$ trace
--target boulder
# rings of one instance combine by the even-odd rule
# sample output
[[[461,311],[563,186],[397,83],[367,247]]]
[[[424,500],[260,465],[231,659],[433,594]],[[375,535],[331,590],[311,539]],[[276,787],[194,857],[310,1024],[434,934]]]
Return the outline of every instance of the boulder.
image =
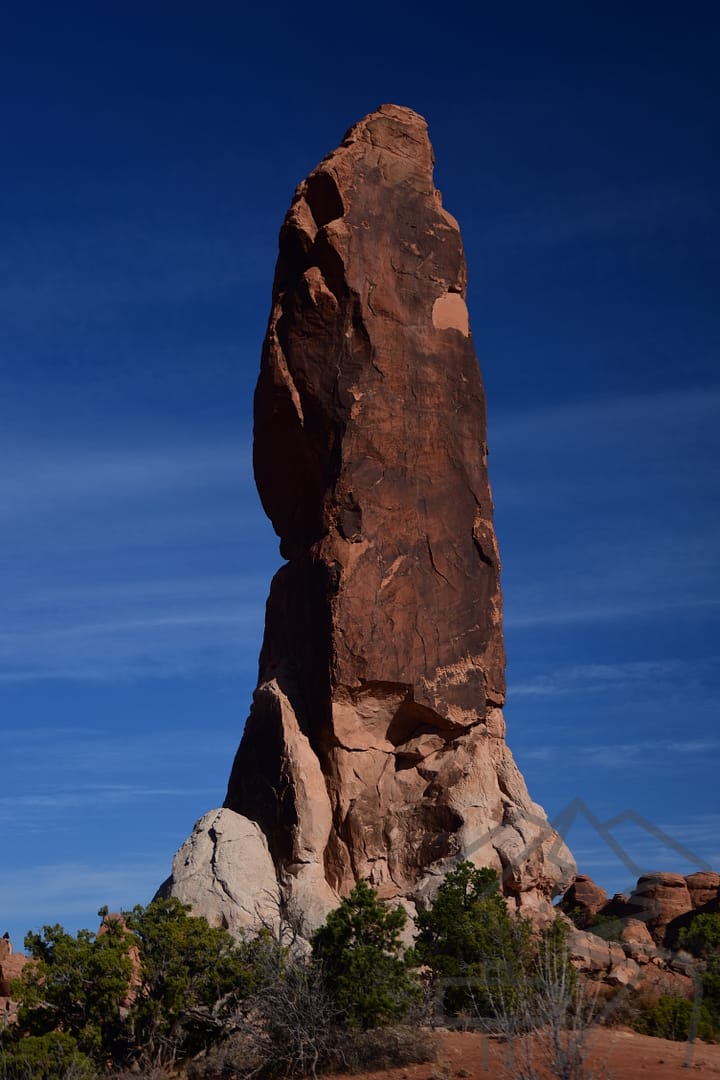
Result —
[[[702,909],[708,913],[720,912],[720,873],[708,871],[700,871],[685,877],[686,882],[693,910]]]
[[[693,907],[686,879],[681,874],[667,873],[653,873],[644,875],[639,878],[635,889],[628,900],[628,910],[634,917],[645,923],[656,944],[661,945],[671,944],[668,935],[668,927],[674,920],[687,914]]]
[[[576,930],[570,930],[568,937],[569,958],[573,964],[580,972],[592,975],[605,975],[615,968],[624,965],[627,959],[623,946],[615,942],[610,942],[588,931]]]
[[[174,896],[192,907],[194,913],[205,917],[211,926],[223,926],[236,933],[264,923],[275,925],[278,918],[278,885],[265,837],[257,824],[227,809],[221,808],[210,811],[197,821],[191,835],[174,856],[171,875],[158,891],[157,896]]]
[[[606,891],[596,884],[590,876],[585,874],[577,874],[574,882],[563,898],[562,903],[562,909],[566,912],[571,913],[573,920],[578,926],[587,927],[593,916],[601,912],[608,903],[608,897]]]
[[[636,962],[629,958],[613,965],[608,973],[605,977],[604,982],[611,986],[620,986],[624,987],[633,986],[639,981],[640,975],[640,968]]]
[[[639,964],[648,964],[653,958],[662,956],[646,924],[640,920],[629,918],[623,922],[620,937],[626,956]]]

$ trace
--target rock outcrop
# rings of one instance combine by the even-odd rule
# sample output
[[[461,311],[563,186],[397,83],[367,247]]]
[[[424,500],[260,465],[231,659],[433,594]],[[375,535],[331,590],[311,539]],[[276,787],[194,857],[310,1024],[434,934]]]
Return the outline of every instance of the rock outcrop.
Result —
[[[698,914],[720,912],[720,874],[703,871],[684,877],[678,874],[658,872],[642,875],[629,896],[618,894],[611,898],[586,875],[579,875],[558,906],[568,921],[568,938],[572,962],[581,973],[609,986],[622,986],[643,991],[645,1003],[649,1004],[663,994],[674,996],[691,996],[694,984],[702,970],[702,963],[681,949],[680,931]]]
[[[158,891],[158,896],[176,896],[206,918],[211,925],[220,925],[235,932],[257,923],[273,924],[278,914],[279,890],[275,870],[264,835],[258,825],[239,814],[223,808],[211,811],[198,820],[191,835],[177,852],[173,862],[172,874]]]
[[[23,968],[29,959],[22,953],[13,952],[12,944],[7,936],[3,936],[0,940],[0,1030],[4,1023],[13,1022],[15,1015],[15,1005],[11,999],[10,992],[12,981],[20,976]]]
[[[606,909],[608,902],[607,892],[594,882],[589,875],[577,874],[574,882],[564,896],[562,902],[562,908],[565,912],[570,913],[575,924],[583,929],[589,926],[593,917]]]
[[[505,741],[505,690],[500,569],[488,475],[484,392],[465,307],[466,269],[459,229],[433,184],[433,154],[423,119],[408,109],[386,105],[357,124],[298,188],[282,228],[271,312],[255,399],[254,463],[257,486],[286,560],[270,586],[257,690],[229,781],[225,808],[260,830],[249,840],[260,893],[271,869],[282,895],[316,925],[360,877],[372,883],[383,897],[419,903],[461,855],[499,869],[507,895],[526,908],[541,907],[573,880],[573,859],[530,796]],[[245,918],[215,872],[215,842],[202,822],[178,858],[168,889],[199,904],[199,891],[221,908],[226,922]],[[184,891],[182,868],[195,867],[193,890]],[[242,842],[228,858],[243,867]],[[267,842],[267,856],[259,857],[260,831]]]

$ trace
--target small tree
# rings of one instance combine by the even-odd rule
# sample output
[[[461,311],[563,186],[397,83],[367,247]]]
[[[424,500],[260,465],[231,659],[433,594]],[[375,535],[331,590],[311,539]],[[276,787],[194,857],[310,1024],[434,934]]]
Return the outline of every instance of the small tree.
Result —
[[[702,972],[700,976],[703,1006],[716,1033],[720,1031],[720,913],[702,913],[695,916],[689,926],[682,929],[679,936],[679,944],[701,960]]]
[[[720,914],[714,913],[702,913],[695,916],[687,927],[681,929],[678,940],[679,945],[697,957],[708,960],[714,958],[720,957]]]
[[[76,1041],[70,1035],[63,1032],[54,1032],[43,1035],[11,1040],[0,1035],[0,1077],[4,1080],[57,1080],[61,1078],[68,1080],[96,1080],[97,1072],[91,1059],[79,1051]]]
[[[588,1066],[588,1037],[594,1020],[595,998],[587,996],[569,959],[566,925],[557,918],[548,930],[543,932],[533,944],[533,956],[524,974],[524,981],[518,992],[505,996],[502,991],[491,993],[497,1028],[506,1038],[506,1073],[514,1080],[538,1080],[542,1077],[556,1077],[560,1080],[591,1080],[599,1074]]]
[[[26,964],[12,988],[13,995],[19,1000],[18,1027],[21,1032],[38,1037],[56,1031],[67,1033],[75,1039],[81,1051],[100,1061],[114,1058],[125,1039],[126,1023],[123,1006],[129,994],[132,969],[130,954],[132,939],[121,921],[112,919],[103,924],[103,933],[98,934],[82,929],[75,938],[58,925],[45,926],[40,934],[28,933],[23,944],[36,963]]]
[[[238,943],[226,929],[209,926],[205,919],[190,915],[190,907],[173,898],[155,900],[146,907],[137,906],[124,918],[140,953],[139,982],[129,1014],[135,1056],[151,1063],[195,1054],[224,1036],[226,1025],[253,984],[253,950],[258,946],[251,942]]]
[[[447,981],[442,996],[444,1008],[452,1013],[469,1012],[479,1017],[493,1017],[493,1002],[499,993],[508,1002],[518,991],[530,958],[531,927],[529,921],[511,914],[501,894],[498,876],[494,869],[478,867],[464,859],[446,876],[430,908],[419,912],[415,919],[418,932],[415,948],[417,959],[432,970],[434,979]]]
[[[696,1035],[702,1039],[711,1039],[713,1034],[712,1020],[706,1007],[702,1004],[698,1010],[690,999],[662,995],[656,1003],[639,1018],[635,1025],[636,1029],[642,1033],[669,1040],[684,1041],[688,1039],[692,1026],[696,1024]]]
[[[254,954],[260,946],[254,941],[237,943],[227,930],[210,927],[204,919],[189,915],[189,908],[173,898],[154,901],[119,918],[107,918],[107,909],[100,910],[104,920],[100,933],[82,929],[75,938],[58,925],[44,927],[41,934],[28,934],[24,943],[36,963],[26,964],[11,990],[19,1002],[17,1034],[43,1037],[52,1032],[67,1033],[98,1065],[153,1064],[190,1056],[223,1038],[254,981]]]
[[[410,969],[410,956],[404,952],[399,936],[406,923],[406,913],[401,907],[389,908],[379,901],[376,892],[365,881],[360,881],[337,909],[329,914],[326,923],[315,932],[312,939],[312,958],[321,964],[324,982],[332,998],[344,1012],[348,1022],[355,1027],[369,1028],[397,1021],[406,1015],[410,1007],[420,996],[419,981]]]

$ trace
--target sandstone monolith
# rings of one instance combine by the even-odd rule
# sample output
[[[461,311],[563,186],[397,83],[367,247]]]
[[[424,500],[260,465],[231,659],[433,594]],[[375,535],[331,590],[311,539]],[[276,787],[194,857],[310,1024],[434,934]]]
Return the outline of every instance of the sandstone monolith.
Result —
[[[499,560],[487,468],[485,397],[466,307],[466,267],[459,229],[433,184],[433,153],[423,118],[408,109],[386,104],[357,124],[297,189],[281,231],[271,310],[255,398],[254,465],[258,489],[286,560],[270,586],[257,690],[229,781],[224,808],[258,825],[264,837],[280,894],[316,925],[360,877],[374,885],[382,896],[420,904],[461,855],[501,872],[506,893],[527,908],[542,907],[572,882],[573,859],[530,796],[504,739],[505,666]]]

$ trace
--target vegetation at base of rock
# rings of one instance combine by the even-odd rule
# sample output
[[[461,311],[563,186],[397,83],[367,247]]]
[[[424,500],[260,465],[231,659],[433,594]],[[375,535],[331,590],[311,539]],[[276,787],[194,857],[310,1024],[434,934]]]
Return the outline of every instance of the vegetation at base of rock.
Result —
[[[415,953],[417,960],[430,969],[446,1012],[452,1015],[467,1013],[476,1017],[493,1017],[495,999],[500,995],[505,1000],[518,993],[530,965],[532,956],[530,921],[511,914],[501,893],[497,872],[488,868],[478,868],[464,859],[445,878],[432,905],[416,917],[417,934]]]
[[[122,1005],[129,992],[133,966],[130,954],[131,940],[123,924],[118,919],[103,923],[103,934],[82,929],[74,938],[59,925],[45,926],[41,934],[29,933],[25,939],[25,948],[37,963],[26,965],[19,980],[13,986],[13,995],[19,1000],[18,1029],[23,1034],[38,1037],[60,1031],[72,1038],[82,1052],[96,1058],[115,1058],[125,1038],[126,1025]]]
[[[591,917],[587,923],[587,929],[599,937],[607,941],[621,941],[624,924],[621,918],[614,916],[597,913]]]
[[[692,1032],[699,1039],[713,1040],[714,1028],[711,1016],[705,1005],[696,1006],[691,1000],[663,995],[653,1006],[636,1021],[635,1026],[636,1030],[644,1034],[676,1041],[686,1041]]]
[[[176,899],[155,900],[146,908],[137,905],[126,917],[126,923],[140,956],[140,983],[129,1012],[133,1042],[146,1056],[154,1059],[163,1048],[170,1048],[173,1054],[185,1057],[207,1048],[224,1033],[225,1027],[251,989],[256,978],[255,963],[258,941],[237,941],[223,928],[209,926],[205,920],[188,914],[189,910]]]
[[[13,994],[19,1002],[16,1036],[40,1036],[59,1031],[73,1038],[80,1050],[99,1064],[147,1064],[194,1054],[215,1042],[252,984],[255,942],[237,942],[227,931],[210,926],[175,899],[162,899],[120,917],[108,917],[105,909],[100,932],[82,930],[74,937],[58,925],[44,927],[41,934],[28,933],[24,945],[36,963],[26,965],[20,978],[13,985]]]
[[[679,944],[700,960],[702,969],[700,977],[702,1001],[713,1025],[715,1038],[720,1038],[720,913],[700,913],[693,918],[689,926],[682,929],[679,935]]]
[[[421,1030],[433,991],[437,1020],[477,1026],[504,1036],[517,1078],[534,1076],[535,1058],[541,1054],[548,1076],[586,1077],[587,1034],[594,1017],[593,1003],[569,960],[567,923],[560,917],[541,933],[512,911],[501,894],[497,873],[462,860],[442,883],[433,902],[416,916],[417,945],[407,950],[400,939],[407,921],[404,909],[382,903],[374,889],[361,881],[313,935],[310,949],[281,917],[256,934],[239,938],[192,915],[176,898],[159,900],[113,917],[103,908],[101,929],[72,935],[56,924],[25,937],[32,958],[11,988],[18,1005],[18,1023],[0,1032],[0,1080],[95,1080],[100,1074],[162,1076],[180,1068],[190,1080],[210,1080],[231,1075],[252,1080],[278,1080],[336,1072],[386,1068],[434,1059],[435,1041]],[[720,1032],[720,964],[716,933],[719,920],[697,916],[683,938],[696,953],[703,1002],[667,997],[645,1002],[631,1019],[638,1031],[667,1038],[712,1038]]]
[[[377,894],[366,882],[360,881],[338,907],[328,915],[326,922],[312,937],[312,956],[320,965],[325,986],[330,996],[344,1012],[350,1026],[366,1029],[401,1020],[421,997],[421,985],[411,967],[413,956],[402,947],[400,935],[405,926],[407,917],[403,907],[389,908],[378,899]]]
[[[38,1036],[31,1036],[18,1040],[10,1041],[9,1032],[0,1034],[0,1079],[5,1080],[82,1080],[96,1080],[97,1074],[93,1061],[82,1053],[72,1036],[63,1032],[53,1032]]]
[[[700,913],[693,918],[690,925],[681,929],[678,938],[678,945],[697,957],[708,960],[720,957],[720,914],[714,913],[710,914]]]

